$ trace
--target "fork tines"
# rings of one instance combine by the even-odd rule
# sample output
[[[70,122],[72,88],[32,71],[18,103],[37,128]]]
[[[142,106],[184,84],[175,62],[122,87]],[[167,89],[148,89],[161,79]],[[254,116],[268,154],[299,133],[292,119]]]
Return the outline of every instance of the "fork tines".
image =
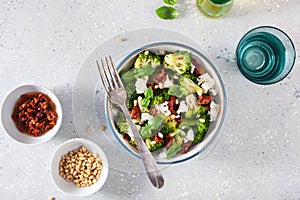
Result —
[[[100,63],[97,61],[96,61],[101,79],[101,81],[102,81],[106,91],[109,92],[118,88],[124,87],[121,81],[117,71],[113,63],[111,56],[107,56],[110,58],[105,57],[105,63],[104,62],[102,58],[101,59],[101,66]],[[105,64],[106,63],[106,66]]]

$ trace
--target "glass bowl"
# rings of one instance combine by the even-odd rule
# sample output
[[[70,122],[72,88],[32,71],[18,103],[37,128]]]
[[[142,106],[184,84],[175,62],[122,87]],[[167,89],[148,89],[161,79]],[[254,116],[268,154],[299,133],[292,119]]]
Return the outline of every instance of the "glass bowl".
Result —
[[[248,32],[243,36],[238,45],[236,50],[237,64],[242,74],[249,80],[255,83],[264,85],[271,84],[278,82],[285,78],[291,71],[293,67],[295,61],[296,55],[295,48],[291,40],[288,35],[279,29],[275,27],[267,26],[262,26],[253,29]]]
[[[187,46],[183,44],[168,42],[159,42],[150,44],[137,49],[124,58],[117,66],[117,71],[125,70],[129,69],[139,53],[145,50],[155,51],[158,50],[162,50],[170,52],[173,52],[177,50],[187,51],[191,53],[192,59],[204,67],[207,73],[215,80],[216,86],[215,86],[218,93],[214,98],[215,102],[220,105],[220,110],[217,117],[216,121],[210,123],[209,129],[204,138],[200,143],[194,145],[187,153],[176,156],[171,159],[162,158],[157,151],[152,153],[157,163],[162,164],[170,164],[182,162],[190,159],[196,156],[201,153],[210,146],[217,136],[221,130],[224,121],[226,110],[226,94],[224,84],[220,75],[217,69],[207,57],[197,50],[191,47]],[[118,132],[114,124],[114,115],[112,109],[112,105],[107,96],[106,95],[105,101],[106,99],[105,106],[106,118],[107,118],[109,127],[120,144],[129,152],[135,156],[140,158],[139,154],[136,148],[135,148],[128,143],[128,141],[123,138],[123,135]]]

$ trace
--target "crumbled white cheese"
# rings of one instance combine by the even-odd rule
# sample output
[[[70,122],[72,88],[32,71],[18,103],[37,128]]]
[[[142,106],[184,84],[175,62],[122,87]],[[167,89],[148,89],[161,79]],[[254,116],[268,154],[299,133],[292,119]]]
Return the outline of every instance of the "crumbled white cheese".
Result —
[[[156,141],[151,141],[150,143],[151,145],[155,145],[156,143]]]
[[[207,93],[209,89],[213,88],[215,86],[215,82],[213,78],[207,73],[204,74],[200,76],[199,77],[199,78],[204,80],[204,82],[201,86],[204,91],[204,93]]]
[[[190,141],[193,141],[194,139],[194,133],[192,129],[190,129],[187,131],[186,138],[187,139]]]
[[[220,106],[213,101],[211,101],[210,107],[210,111],[209,113],[210,117],[210,121],[215,121],[217,118],[218,113],[220,109]]]
[[[148,77],[149,76],[144,76],[146,77],[138,78],[137,79],[135,85],[136,90],[137,94],[140,94],[144,93],[144,92],[147,88],[146,83],[147,85]]]
[[[217,90],[215,89],[211,89],[209,90],[212,95],[215,96],[217,95]]]
[[[167,116],[171,115],[171,113],[169,109],[168,108],[168,101],[165,101],[165,102],[161,104],[155,105],[155,109],[156,109],[158,113],[165,114],[163,115]]]
[[[165,82],[163,83],[163,87],[166,88],[170,88],[173,84],[174,83],[170,80],[168,75],[167,74]]]
[[[194,94],[189,94],[191,95],[186,96],[186,100],[187,106],[189,110],[195,110],[197,107],[197,103],[196,98]]]
[[[163,138],[163,134],[159,132],[158,135],[160,138]]]
[[[183,113],[188,111],[188,107],[185,101],[181,101],[178,108],[177,112],[179,115],[182,111]]]
[[[141,121],[151,120],[150,119],[154,117],[148,113],[141,113]]]

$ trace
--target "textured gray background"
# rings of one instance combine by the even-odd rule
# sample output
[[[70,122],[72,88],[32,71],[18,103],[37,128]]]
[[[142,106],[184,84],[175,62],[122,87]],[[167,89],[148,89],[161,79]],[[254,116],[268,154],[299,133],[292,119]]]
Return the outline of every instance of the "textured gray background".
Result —
[[[64,1],[60,0],[46,1],[6,1],[0,0],[0,101],[13,88],[24,83],[38,83],[51,89],[57,94],[63,105],[64,117],[62,126],[58,134],[47,143],[36,146],[25,146],[17,144],[5,135],[4,130],[0,128],[0,199],[47,199],[52,196],[58,199],[79,199],[62,194],[50,180],[49,168],[51,153],[63,142],[77,136],[72,113],[72,91],[80,68],[84,61],[96,47],[112,36],[124,31],[146,27],[167,28],[190,37],[203,47],[214,60],[224,80],[228,97],[228,111],[223,130],[213,150],[204,158],[195,158],[185,163],[166,168],[162,170],[167,182],[162,190],[154,190],[144,175],[127,173],[111,169],[106,185],[97,193],[85,199],[300,199],[300,157],[299,153],[300,137],[300,73],[298,56],[292,73],[282,82],[269,86],[261,86],[253,84],[243,78],[236,67],[234,54],[236,45],[243,34],[252,28],[261,25],[273,25],[287,32],[294,42],[296,49],[300,49],[299,2],[295,0],[236,0],[230,13],[222,18],[214,20],[203,17],[197,10],[194,0],[178,0],[179,18],[171,21],[163,21],[155,15],[154,10],[163,4],[163,0],[151,1],[132,0]]]

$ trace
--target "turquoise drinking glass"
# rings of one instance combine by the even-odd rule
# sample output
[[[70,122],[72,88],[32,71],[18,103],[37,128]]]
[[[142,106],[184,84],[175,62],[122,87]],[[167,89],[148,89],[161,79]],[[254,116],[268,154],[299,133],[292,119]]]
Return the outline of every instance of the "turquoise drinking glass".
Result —
[[[237,64],[242,74],[249,80],[255,83],[264,85],[271,84],[275,83],[282,80],[289,74],[293,67],[296,57],[295,48],[289,36],[282,31],[277,28],[269,26],[262,26],[253,29],[248,32],[243,36],[238,45],[236,50]]]

